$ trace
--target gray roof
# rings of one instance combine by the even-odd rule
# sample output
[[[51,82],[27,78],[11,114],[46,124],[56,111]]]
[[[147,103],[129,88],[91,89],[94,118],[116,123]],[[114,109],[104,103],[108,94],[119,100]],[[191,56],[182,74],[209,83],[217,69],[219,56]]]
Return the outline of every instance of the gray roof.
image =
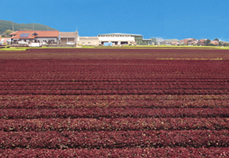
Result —
[[[61,32],[59,33],[60,37],[65,38],[76,38],[78,34],[78,32]]]
[[[81,39],[96,39],[97,41],[98,37],[87,37],[83,36],[85,37],[78,37]]]

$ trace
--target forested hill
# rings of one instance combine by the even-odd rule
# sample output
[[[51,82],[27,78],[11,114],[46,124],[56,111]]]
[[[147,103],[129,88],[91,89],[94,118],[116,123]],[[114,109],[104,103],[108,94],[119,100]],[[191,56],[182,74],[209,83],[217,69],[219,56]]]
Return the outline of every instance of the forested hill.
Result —
[[[34,27],[34,30],[57,30],[55,29],[45,25],[35,23],[33,24],[34,23],[26,24],[21,24],[15,23],[10,21],[0,20],[0,34],[4,33],[5,31],[9,29],[12,30],[12,22],[14,25],[14,31],[23,30],[33,30]]]

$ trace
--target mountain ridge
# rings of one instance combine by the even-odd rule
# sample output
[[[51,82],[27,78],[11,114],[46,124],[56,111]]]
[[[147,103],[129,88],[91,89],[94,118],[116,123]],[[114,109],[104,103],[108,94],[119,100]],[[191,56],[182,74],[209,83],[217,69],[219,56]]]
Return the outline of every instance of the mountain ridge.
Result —
[[[14,31],[25,30],[38,30],[43,31],[48,30],[52,31],[50,30],[56,30],[56,29],[49,27],[49,26],[37,23],[30,23],[26,24],[22,23],[23,24],[16,23],[11,21],[3,20],[0,19],[0,34],[3,34],[6,30],[10,29],[11,31],[14,25]]]

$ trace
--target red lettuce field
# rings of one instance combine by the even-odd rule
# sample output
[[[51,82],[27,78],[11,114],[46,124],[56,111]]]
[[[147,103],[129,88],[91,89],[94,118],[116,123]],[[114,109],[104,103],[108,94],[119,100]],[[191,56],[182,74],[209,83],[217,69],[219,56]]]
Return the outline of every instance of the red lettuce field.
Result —
[[[229,51],[215,50],[184,50],[163,49],[159,50],[133,49],[53,49],[41,50],[30,50],[23,52],[0,52],[0,150],[0,157],[229,157]],[[173,60],[165,60],[169,57]]]

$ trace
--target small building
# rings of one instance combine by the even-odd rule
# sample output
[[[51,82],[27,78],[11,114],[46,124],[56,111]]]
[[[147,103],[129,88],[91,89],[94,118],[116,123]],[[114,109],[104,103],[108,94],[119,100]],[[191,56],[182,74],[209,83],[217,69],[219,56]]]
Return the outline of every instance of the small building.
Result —
[[[180,42],[178,41],[173,41],[169,43],[174,46],[179,46],[180,44]]]
[[[193,45],[198,43],[198,40],[194,38],[185,38],[187,39],[180,40],[180,42],[185,44],[186,45]]]
[[[202,46],[204,46],[207,39],[199,39],[197,45]]]
[[[78,37],[78,44],[77,42],[78,45],[91,46],[98,46],[99,44],[99,38],[97,37]]]
[[[59,43],[59,31],[17,31],[10,34],[11,36],[11,44],[17,44],[21,41],[29,43],[44,43],[44,42],[50,45],[54,44],[54,45]]]
[[[215,40],[214,40],[210,42],[212,43],[211,44],[218,46],[219,45],[219,41]]]
[[[60,32],[59,35],[60,45],[67,45],[72,43],[72,44],[76,45],[77,43],[78,36],[78,32],[77,31],[75,32]]]

